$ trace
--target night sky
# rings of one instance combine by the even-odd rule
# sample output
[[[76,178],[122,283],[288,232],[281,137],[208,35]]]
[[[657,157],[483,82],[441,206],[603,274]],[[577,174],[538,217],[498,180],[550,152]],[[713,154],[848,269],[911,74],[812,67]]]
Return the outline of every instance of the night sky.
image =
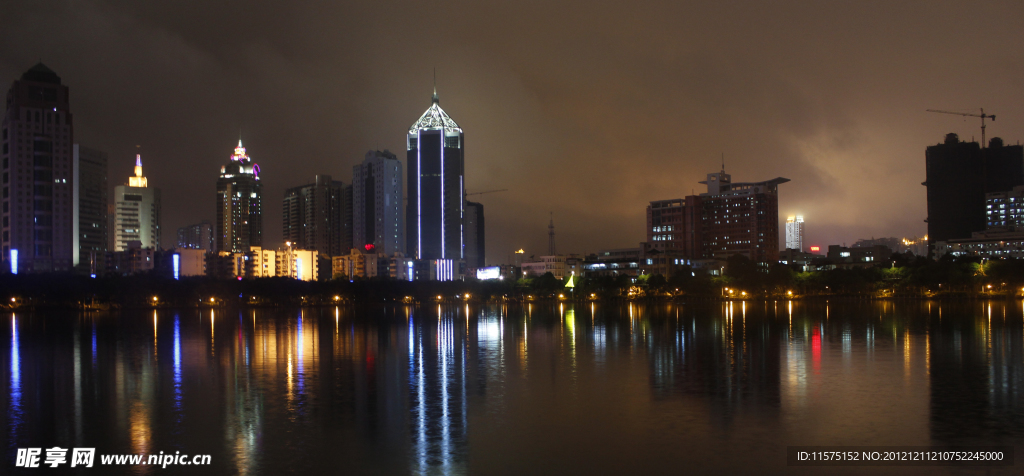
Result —
[[[465,130],[467,191],[510,190],[472,197],[486,206],[488,263],[502,262],[514,248],[546,255],[548,215],[554,213],[559,253],[594,252],[601,248],[635,247],[644,239],[645,207],[650,200],[677,198],[702,190],[697,182],[719,169],[722,153],[734,181],[756,181],[782,176],[793,181],[780,186],[780,216],[804,214],[809,243],[823,246],[882,236],[925,235],[924,149],[950,132],[980,139],[979,120],[924,112],[931,108],[996,114],[987,132],[1012,144],[1024,139],[1024,6],[1019,2],[772,2],[472,1],[275,2],[267,1],[32,1],[6,1],[0,9],[0,86],[3,90],[40,59],[70,87],[76,142],[108,152],[111,187],[128,179],[138,144],[150,184],[163,190],[163,244],[172,245],[177,227],[214,217],[215,182],[241,132],[248,151],[264,172],[264,245],[277,247],[281,238],[281,197],[286,187],[309,183],[318,172],[349,183],[352,168],[370,148],[391,149],[404,161],[404,133],[430,104],[434,67],[442,106]]]

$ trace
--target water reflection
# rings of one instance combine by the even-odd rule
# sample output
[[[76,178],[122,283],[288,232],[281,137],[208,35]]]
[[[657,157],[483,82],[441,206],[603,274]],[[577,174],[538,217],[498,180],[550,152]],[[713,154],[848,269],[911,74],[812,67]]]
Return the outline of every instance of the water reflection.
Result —
[[[11,338],[10,361],[9,408],[8,425],[10,429],[10,436],[9,441],[13,442],[17,440],[18,432],[23,423],[22,405],[21,368],[21,357],[18,339],[17,320],[17,316],[12,315],[11,320]]]
[[[175,451],[213,454],[211,473],[267,474],[334,471],[430,474],[524,472],[553,461],[572,462],[560,472],[636,472],[627,462],[643,458],[648,470],[666,470],[703,461],[699,454],[716,451],[730,457],[714,470],[747,472],[791,444],[1020,444],[1024,436],[1024,306],[1021,302],[963,303],[826,303],[784,301],[670,305],[538,303],[524,306],[396,306],[238,311],[154,311],[87,315],[50,313],[10,316],[11,334],[0,356],[5,359],[7,452],[21,445],[91,445],[110,453]],[[155,471],[142,466],[130,470],[145,475]]]

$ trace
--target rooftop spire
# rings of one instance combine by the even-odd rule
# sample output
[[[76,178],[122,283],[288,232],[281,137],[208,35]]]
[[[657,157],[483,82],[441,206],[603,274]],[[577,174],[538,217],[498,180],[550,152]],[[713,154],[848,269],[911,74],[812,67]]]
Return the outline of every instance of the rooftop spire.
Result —
[[[436,88],[436,66],[434,69],[434,79],[433,90],[432,103],[435,104],[439,104],[439,100]]]
[[[144,188],[148,186],[147,179],[143,174],[141,159],[141,155],[137,154],[136,158],[136,162],[134,170],[135,175],[129,178],[129,187],[137,187]]]

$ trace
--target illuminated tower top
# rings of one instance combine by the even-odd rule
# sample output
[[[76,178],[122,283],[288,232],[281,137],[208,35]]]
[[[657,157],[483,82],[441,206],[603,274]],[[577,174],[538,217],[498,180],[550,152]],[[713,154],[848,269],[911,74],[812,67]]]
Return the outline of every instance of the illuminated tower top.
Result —
[[[131,187],[137,187],[144,188],[148,186],[147,179],[143,174],[142,166],[141,161],[141,155],[137,154],[136,160],[136,164],[134,170],[135,176],[129,177],[129,181],[128,185]]]
[[[234,149],[234,153],[231,157],[231,160],[237,162],[246,163],[251,162],[251,158],[247,156],[245,147],[243,146],[241,138],[239,139],[238,146]]]
[[[418,130],[438,130],[443,129],[446,131],[452,131],[462,133],[462,129],[459,126],[439,105],[439,99],[435,88],[432,98],[432,104],[414,124],[409,128],[409,135],[415,135]]]

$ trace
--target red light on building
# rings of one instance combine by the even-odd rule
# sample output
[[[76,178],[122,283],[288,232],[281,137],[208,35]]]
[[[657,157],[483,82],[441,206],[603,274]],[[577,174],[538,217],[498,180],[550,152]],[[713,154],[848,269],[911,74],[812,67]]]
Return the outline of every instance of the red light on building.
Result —
[[[373,251],[375,247],[373,244],[365,244],[364,247],[366,251]]]
[[[820,251],[820,247],[818,246],[811,246],[810,249],[811,252],[818,252]]]

